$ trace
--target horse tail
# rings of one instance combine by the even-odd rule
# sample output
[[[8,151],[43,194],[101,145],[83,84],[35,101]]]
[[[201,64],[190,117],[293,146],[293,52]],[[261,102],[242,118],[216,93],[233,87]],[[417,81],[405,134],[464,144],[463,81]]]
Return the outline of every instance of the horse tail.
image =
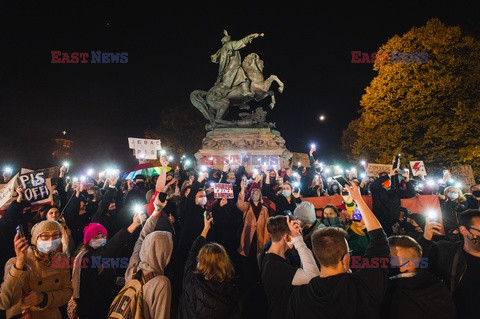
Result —
[[[191,103],[202,113],[205,118],[211,122],[215,121],[214,120],[213,115],[209,110],[209,106],[206,100],[207,91],[199,90],[195,90],[191,92],[190,97]]]

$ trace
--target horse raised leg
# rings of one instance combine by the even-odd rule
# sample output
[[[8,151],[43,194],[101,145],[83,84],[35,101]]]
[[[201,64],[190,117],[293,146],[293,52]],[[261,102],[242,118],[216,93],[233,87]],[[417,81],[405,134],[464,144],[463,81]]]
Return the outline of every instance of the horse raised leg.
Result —
[[[275,97],[273,93],[270,89],[271,84],[275,81],[279,86],[278,90],[280,94],[281,93],[282,93],[284,89],[284,83],[275,75],[270,75],[264,82],[263,81],[262,90],[267,91],[268,91],[268,93],[271,97],[271,102],[269,106],[271,110],[272,109],[273,109],[276,103]]]

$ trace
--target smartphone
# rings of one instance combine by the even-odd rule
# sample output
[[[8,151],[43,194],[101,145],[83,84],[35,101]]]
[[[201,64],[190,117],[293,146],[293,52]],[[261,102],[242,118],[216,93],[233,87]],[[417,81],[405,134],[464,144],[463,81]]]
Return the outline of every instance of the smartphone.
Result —
[[[23,228],[23,226],[22,225],[18,225],[16,228],[16,232],[20,235],[20,238],[25,238],[25,234]]]
[[[290,217],[290,220],[295,220],[296,218],[292,213],[290,210],[287,210],[285,211],[286,215]]]
[[[174,174],[173,177],[174,178],[178,179],[179,177],[179,175],[178,174]]]
[[[161,203],[165,202],[165,201],[167,197],[167,193],[165,192],[160,192],[158,195],[160,202],[163,202]]]
[[[353,213],[352,220],[358,222],[360,222],[362,220],[362,216],[358,207],[359,206],[356,206]]]
[[[396,168],[400,168],[400,161],[401,155],[400,153],[396,155],[395,157],[394,168],[393,166],[394,170]]]
[[[344,186],[347,185],[351,186],[350,182],[342,175],[337,175],[333,177],[342,187],[346,187]]]
[[[208,211],[205,210],[204,213],[204,217],[208,219],[206,220],[210,219],[210,215]]]

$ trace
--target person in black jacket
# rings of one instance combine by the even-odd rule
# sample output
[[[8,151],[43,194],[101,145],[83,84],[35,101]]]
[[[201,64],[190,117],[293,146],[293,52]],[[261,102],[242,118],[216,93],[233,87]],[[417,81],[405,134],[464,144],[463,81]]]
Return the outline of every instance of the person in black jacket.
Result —
[[[234,269],[229,257],[224,248],[220,244],[211,242],[207,244],[206,239],[207,235],[213,221],[211,213],[208,217],[204,217],[204,227],[201,235],[196,238],[189,253],[187,262],[184,269],[183,284],[183,290],[178,311],[178,319],[213,318],[220,318],[224,319],[235,318],[240,318],[239,299],[239,290],[232,280],[234,275]]]
[[[443,240],[436,242],[432,241],[433,235],[442,235],[442,225],[427,218],[423,237],[419,239],[419,243],[422,247],[424,257],[428,257],[429,265],[428,269],[437,275],[445,284],[449,289],[452,294],[457,310],[459,318],[474,318],[478,316],[475,306],[478,301],[478,287],[480,287],[480,210],[467,210],[460,214],[459,225],[459,230],[464,240],[454,242]]]
[[[342,229],[334,227],[327,227],[317,230],[312,237],[313,252],[320,266],[320,276],[314,278],[307,284],[294,289],[290,297],[286,318],[299,318],[303,319],[314,318],[380,318],[380,305],[386,291],[388,276],[389,248],[386,235],[377,219],[362,198],[359,187],[353,182],[351,186],[345,186],[353,200],[357,203],[370,238],[369,245],[361,262],[352,263],[352,267],[362,268],[351,274],[350,265],[350,250],[346,239],[347,233]]]
[[[424,270],[428,264],[428,258],[422,258],[422,248],[412,237],[400,235],[388,237],[392,261],[391,266],[392,275],[389,279],[387,293],[384,300],[383,306],[382,317],[394,319],[407,318],[440,318],[451,319],[456,318],[456,310],[450,293],[444,284],[433,274]]]
[[[296,209],[297,204],[302,202],[300,195],[300,187],[295,193],[292,189],[292,185],[286,181],[283,185],[282,194],[279,195],[275,194],[272,188],[271,180],[268,174],[265,179],[265,184],[263,190],[265,196],[272,201],[275,205],[276,215],[285,215],[285,212],[288,211],[292,212]]]
[[[128,258],[119,258],[125,254],[125,250],[135,231],[141,224],[143,220],[139,214],[135,214],[131,225],[127,228],[122,229],[111,239],[107,242],[108,231],[103,225],[96,223],[91,223],[84,229],[84,236],[83,245],[79,248],[74,265],[85,265],[85,268],[74,267],[72,276],[73,294],[73,298],[77,300],[78,308],[78,315],[82,318],[86,318],[90,319],[95,318],[106,318],[111,303],[121,288],[116,284],[117,274],[116,270],[120,267],[127,268],[128,264]]]
[[[370,184],[370,190],[372,198],[373,212],[381,224],[388,237],[393,233],[392,227],[396,220],[400,218],[401,199],[415,197],[416,193],[415,189],[409,179],[409,174],[401,174],[405,179],[406,189],[399,188],[398,178],[397,176],[400,171],[397,167],[388,174],[386,173],[381,173],[380,175],[375,181]]]

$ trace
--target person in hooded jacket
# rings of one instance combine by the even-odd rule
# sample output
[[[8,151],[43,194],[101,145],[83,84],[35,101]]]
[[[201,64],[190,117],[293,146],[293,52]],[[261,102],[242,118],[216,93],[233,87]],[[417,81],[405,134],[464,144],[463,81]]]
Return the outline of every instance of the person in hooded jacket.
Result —
[[[234,268],[224,248],[220,244],[212,242],[207,243],[206,238],[213,221],[211,213],[208,217],[204,215],[204,229],[194,242],[189,253],[188,259],[184,269],[183,282],[183,289],[178,312],[178,319],[213,318],[223,318],[227,319],[240,318],[239,299],[239,290],[232,280],[234,276]]]
[[[135,214],[131,225],[127,228],[122,229],[114,235],[112,239],[107,241],[108,233],[107,229],[102,225],[98,223],[90,223],[84,230],[84,234],[83,245],[78,250],[73,265],[72,277],[73,295],[72,299],[77,305],[77,315],[81,318],[106,318],[110,305],[121,288],[116,284],[117,280],[116,268],[128,266],[128,258],[118,258],[125,253],[125,249],[128,245],[133,233],[142,223],[142,218],[139,214]],[[83,265],[87,267],[80,267]]]
[[[127,284],[134,277],[142,276],[148,280],[143,287],[143,318],[148,319],[158,318],[161,319],[170,319],[171,293],[171,285],[170,280],[165,274],[165,269],[169,263],[172,256],[173,246],[173,240],[172,233],[168,231],[157,231],[155,230],[159,216],[164,205],[156,200],[156,209],[148,219],[145,224],[135,245],[134,250],[130,258],[128,267],[125,274],[125,280]]]
[[[383,318],[399,319],[402,318],[425,318],[452,319],[456,318],[456,309],[450,293],[444,283],[433,274],[425,270],[428,263],[428,258],[422,258],[422,248],[414,239],[408,236],[401,235],[399,236],[392,236],[388,238],[391,256],[391,271],[389,279],[387,292],[383,302],[382,313]]]

